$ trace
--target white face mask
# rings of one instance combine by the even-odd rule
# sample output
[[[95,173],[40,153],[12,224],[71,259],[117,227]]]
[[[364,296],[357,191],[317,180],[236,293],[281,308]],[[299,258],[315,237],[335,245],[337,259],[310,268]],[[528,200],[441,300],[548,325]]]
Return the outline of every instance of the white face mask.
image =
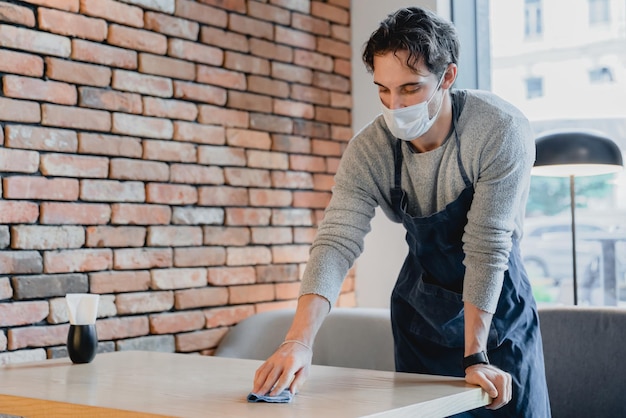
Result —
[[[431,128],[437,118],[442,105],[442,99],[435,114],[431,119],[429,116],[428,106],[438,90],[445,75],[445,71],[436,87],[435,91],[429,99],[423,102],[410,106],[392,110],[382,104],[382,111],[384,119],[389,129],[394,136],[405,141],[409,141],[421,136]]]

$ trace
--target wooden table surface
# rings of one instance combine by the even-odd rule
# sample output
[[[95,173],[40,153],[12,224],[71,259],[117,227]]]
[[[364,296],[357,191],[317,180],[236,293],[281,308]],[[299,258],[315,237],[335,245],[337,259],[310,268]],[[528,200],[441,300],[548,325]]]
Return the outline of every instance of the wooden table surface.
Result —
[[[69,359],[58,359],[32,363],[24,363],[0,367],[0,413],[29,417],[135,417],[165,416],[188,417],[280,417],[316,418],[377,416],[394,417],[442,417],[486,405],[490,399],[482,389],[467,384],[458,378],[321,366],[313,366],[307,382],[290,404],[247,403],[246,397],[250,390],[255,370],[261,365],[260,361],[182,354],[136,351],[124,351],[98,354],[91,364],[72,364]]]

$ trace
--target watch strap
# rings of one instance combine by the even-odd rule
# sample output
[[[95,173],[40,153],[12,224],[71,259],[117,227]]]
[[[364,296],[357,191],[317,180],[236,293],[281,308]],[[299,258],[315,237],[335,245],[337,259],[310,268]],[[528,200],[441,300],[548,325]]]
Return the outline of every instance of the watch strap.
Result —
[[[463,368],[464,370],[471,366],[478,364],[489,364],[489,360],[488,359],[486,351],[482,351],[477,353],[467,356],[463,358]]]

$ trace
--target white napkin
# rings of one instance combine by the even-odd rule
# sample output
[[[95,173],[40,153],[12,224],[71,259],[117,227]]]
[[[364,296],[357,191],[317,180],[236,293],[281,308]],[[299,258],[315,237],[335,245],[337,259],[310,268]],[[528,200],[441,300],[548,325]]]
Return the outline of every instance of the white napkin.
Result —
[[[66,301],[68,309],[70,325],[86,325],[95,324],[98,310],[99,295],[95,294],[77,293],[72,294],[66,294]]]

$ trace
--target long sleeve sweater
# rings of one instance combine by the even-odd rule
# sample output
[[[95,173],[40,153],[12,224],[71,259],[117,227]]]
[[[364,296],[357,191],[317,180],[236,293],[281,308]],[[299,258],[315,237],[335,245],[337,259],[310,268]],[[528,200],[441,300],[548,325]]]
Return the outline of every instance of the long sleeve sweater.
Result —
[[[459,138],[461,160],[475,191],[462,239],[463,244],[465,272],[462,299],[489,313],[495,313],[513,240],[521,238],[525,205],[528,195],[531,169],[535,156],[534,138],[529,122],[521,112],[501,98],[485,91],[467,90],[467,98],[455,127]],[[392,222],[401,222],[391,205],[391,191],[394,179],[394,146],[397,139],[388,130],[383,118],[379,115],[349,142],[337,171],[331,199],[310,250],[310,256],[303,277],[300,294],[318,294],[334,305],[347,272],[363,250],[364,237],[370,230],[370,223],[378,205]],[[409,204],[408,211],[414,216],[427,216],[441,210],[460,195],[465,186],[458,167],[456,142],[452,133],[437,149],[422,153],[413,152],[408,143],[403,144],[402,187],[406,192]]]

